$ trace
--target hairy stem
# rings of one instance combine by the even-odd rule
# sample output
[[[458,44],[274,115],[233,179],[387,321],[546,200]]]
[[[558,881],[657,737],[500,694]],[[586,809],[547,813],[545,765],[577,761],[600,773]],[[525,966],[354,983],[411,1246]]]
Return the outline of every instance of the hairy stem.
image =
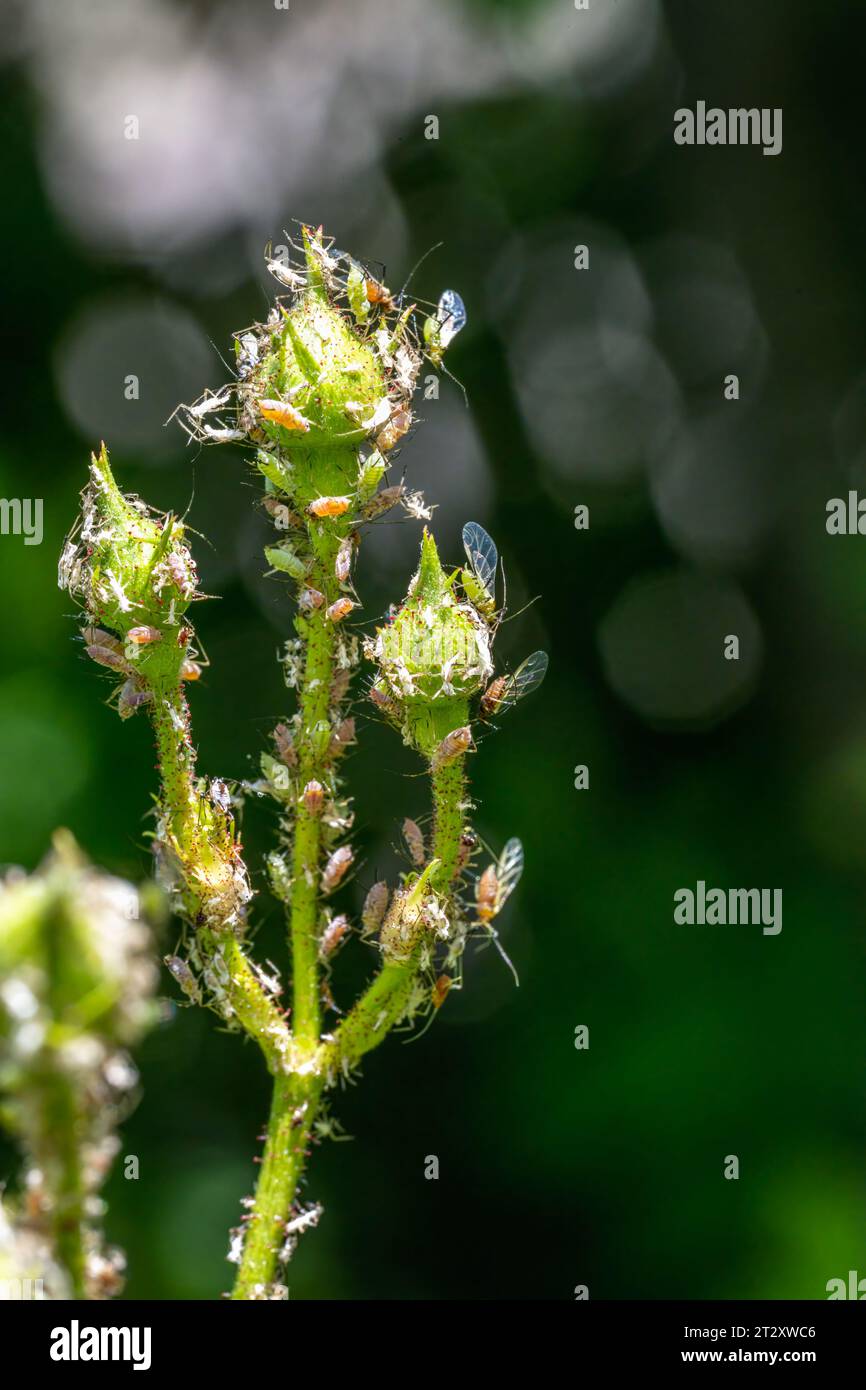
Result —
[[[309,1074],[279,1077],[275,1082],[265,1145],[253,1208],[247,1223],[242,1256],[232,1296],[232,1300],[249,1300],[266,1297],[274,1281],[285,1236],[286,1219],[291,1210],[303,1171],[312,1127],[323,1084],[321,1076]]]

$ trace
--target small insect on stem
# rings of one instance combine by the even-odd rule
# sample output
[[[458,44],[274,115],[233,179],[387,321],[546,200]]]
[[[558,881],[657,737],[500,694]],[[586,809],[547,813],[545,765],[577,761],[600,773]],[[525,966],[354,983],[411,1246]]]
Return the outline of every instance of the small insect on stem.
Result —
[[[297,410],[286,402],[265,399],[258,403],[259,413],[266,419],[287,429],[305,432],[309,431],[311,422]]]
[[[439,1010],[444,1003],[450,989],[453,983],[452,977],[445,974],[441,974],[434,983],[431,990],[431,1000],[434,1010]]]
[[[431,769],[434,773],[453,762],[472,747],[472,736],[470,726],[464,726],[450,732],[442,740],[436,749],[431,759]]]
[[[520,840],[514,837],[507,842],[496,864],[491,864],[483,871],[476,885],[476,910],[478,921],[487,926],[499,913],[521,878],[524,865],[523,848]]]
[[[348,579],[351,572],[352,558],[357,536],[348,536],[341,543],[335,561],[335,575],[339,583],[344,584]]]
[[[326,611],[326,617],[333,623],[338,623],[344,620],[354,609],[357,605],[349,597],[343,597],[331,604]]]
[[[387,424],[376,434],[375,443],[377,448],[382,454],[391,451],[410,429],[412,422],[411,410],[404,408],[399,408],[391,414]]]
[[[182,663],[180,669],[180,679],[184,681],[194,681],[200,679],[202,672],[202,666],[197,662],[190,659],[185,659]]]
[[[147,625],[141,625],[130,629],[127,633],[127,641],[135,645],[148,645],[160,641],[163,635],[159,629],[153,626]]]
[[[309,816],[314,817],[320,816],[324,803],[324,789],[319,781],[311,780],[304,787],[302,798],[303,806]]]
[[[321,876],[321,887],[323,892],[330,893],[338,887],[352,863],[354,856],[350,846],[342,846],[333,852],[326,863]]]
[[[347,512],[351,504],[351,499],[346,496],[324,496],[313,500],[306,509],[310,515],[320,518],[332,518],[341,516]]]
[[[522,698],[538,689],[545,677],[549,663],[548,653],[538,650],[524,660],[513,675],[506,675],[498,677],[488,685],[482,695],[480,703],[480,714],[483,719],[488,720],[498,714],[511,708]]]
[[[201,990],[187,962],[175,955],[166,955],[164,959],[164,963],[184,993],[195,1003],[201,1004]]]
[[[403,823],[402,829],[403,837],[413,863],[418,867],[423,867],[426,859],[426,847],[423,833],[415,821],[407,817]]]
[[[279,757],[287,767],[295,767],[298,762],[298,756],[294,744],[292,733],[286,724],[280,722],[273,731],[273,736]]]
[[[399,502],[404,492],[403,484],[397,484],[381,490],[361,507],[361,518],[366,521],[374,520],[388,511]]]
[[[341,914],[329,921],[320,936],[319,949],[320,960],[325,961],[332,957],[343,942],[350,929],[350,924],[346,914]]]
[[[386,911],[390,895],[388,885],[383,881],[376,881],[368,891],[364,902],[361,919],[364,935],[373,935],[380,927]]]
[[[307,586],[301,592],[298,599],[299,608],[304,611],[308,611],[321,608],[324,602],[324,594],[319,590],[311,586]]]

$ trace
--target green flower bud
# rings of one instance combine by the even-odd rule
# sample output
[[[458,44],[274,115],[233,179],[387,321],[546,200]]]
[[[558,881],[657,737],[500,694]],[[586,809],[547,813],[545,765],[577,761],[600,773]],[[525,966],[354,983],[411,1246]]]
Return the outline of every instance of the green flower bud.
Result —
[[[410,585],[405,602],[389,625],[379,628],[366,647],[367,654],[378,664],[380,675],[373,688],[375,701],[402,725],[405,739],[429,757],[449,732],[468,723],[468,700],[483,688],[492,672],[489,629],[476,610],[455,592],[456,571],[445,574],[432,536],[425,528],[419,568]]]
[[[184,526],[174,517],[153,512],[137,498],[123,495],[116,484],[104,444],[99,455],[91,457],[90,480],[82,495],[82,516],[65,543],[58,570],[58,584],[82,602],[91,621],[108,627],[125,636],[132,631],[150,628],[159,633],[165,625],[175,628],[196,594],[197,576],[194,561],[184,541]],[[175,654],[174,666],[180,666]]]

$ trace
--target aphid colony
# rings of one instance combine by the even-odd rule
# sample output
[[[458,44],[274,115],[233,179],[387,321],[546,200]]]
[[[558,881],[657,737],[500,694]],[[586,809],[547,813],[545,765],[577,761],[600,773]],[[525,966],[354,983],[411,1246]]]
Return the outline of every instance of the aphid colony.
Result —
[[[497,595],[499,552],[485,529],[472,521],[463,528],[465,565],[443,569],[433,536],[424,528],[419,567],[404,599],[372,633],[360,631],[354,574],[361,538],[397,505],[414,520],[431,518],[423,497],[387,479],[389,464],[413,424],[412,398],[424,356],[437,367],[467,319],[461,299],[448,290],[425,318],[364,265],[303,227],[303,270],[269,255],[268,268],[284,290],[265,319],[235,335],[236,379],[177,412],[189,437],[202,443],[245,443],[264,484],[262,503],[276,533],[263,552],[274,582],[292,590],[294,635],[284,641],[279,661],[296,708],[276,723],[257,778],[240,789],[273,798],[279,810],[279,842],[266,861],[272,894],[285,905],[292,958],[291,1005],[283,1004],[280,973],[248,959],[243,929],[251,889],[234,824],[235,795],[221,780],[197,778],[184,685],[202,674],[185,610],[198,595],[194,568],[177,519],[156,517],[117,490],[105,457],[95,462],[80,535],[69,539],[61,560],[61,582],[85,605],[85,652],[117,680],[116,704],[123,718],[144,707],[156,732],[162,788],[154,840],[163,874],[176,886],[175,904],[187,927],[183,952],[166,957],[168,970],[190,1003],[205,1002],[258,1040],[274,1073],[288,1072],[298,1090],[298,1143],[329,1136],[334,1127],[317,1113],[323,1083],[342,1082],[393,1026],[424,1014],[431,1022],[461,979],[463,952],[470,938],[494,944],[508,964],[494,924],[523,871],[523,851],[517,838],[486,862],[471,824],[466,768],[479,736],[544,678],[548,657],[536,651],[511,673],[495,671],[492,649],[506,608]],[[359,730],[350,685],[362,653],[375,668],[365,705],[369,717],[382,717],[424,761],[432,802],[430,817],[402,821],[407,867],[394,885],[378,879],[367,889],[357,926],[343,906],[343,890],[366,869],[347,840],[355,813],[341,786],[342,766]],[[242,1297],[267,1297],[300,1231],[315,1223],[311,1208],[282,1221],[283,1240],[265,1251],[248,1237],[271,1191],[266,1184],[231,1243]],[[339,951],[354,935],[379,951],[382,968],[357,1003],[342,1016],[332,969]],[[332,1034],[322,1029],[326,1010],[339,1015]]]

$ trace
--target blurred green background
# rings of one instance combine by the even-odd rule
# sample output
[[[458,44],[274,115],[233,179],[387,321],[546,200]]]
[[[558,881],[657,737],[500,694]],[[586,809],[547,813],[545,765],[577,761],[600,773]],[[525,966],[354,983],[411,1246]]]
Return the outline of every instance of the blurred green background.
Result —
[[[195,615],[211,665],[191,698],[202,771],[242,779],[289,700],[273,657],[292,620],[278,582],[263,582],[249,468],[237,451],[196,453],[167,419],[175,404],[223,381],[231,334],[264,312],[263,246],[297,218],[323,224],[339,245],[382,264],[393,288],[438,240],[412,285],[413,297],[460,289],[470,321],[448,359],[469,400],[445,377],[397,465],[440,506],[433,523],[445,556],[459,560],[461,522],[477,518],[500,542],[512,614],[499,649],[509,663],[544,645],[553,659],[543,691],[505,719],[472,765],[480,831],[497,850],[514,833],[525,843],[528,871],[501,924],[521,988],[491,950],[470,954],[464,990],[416,1045],[391,1038],[334,1106],[353,1142],[317,1149],[305,1193],[327,1209],[288,1270],[292,1298],[568,1299],[584,1283],[593,1298],[824,1297],[827,1280],[866,1269],[863,1234],[863,961],[866,846],[866,541],[825,535],[826,500],[866,484],[866,288],[860,59],[866,16],[844,1],[612,0],[446,4],[446,0],[256,3],[89,0],[68,7],[7,3],[2,43],[5,331],[2,495],[44,498],[43,544],[0,538],[3,627],[0,693],[0,859],[35,866],[56,824],[69,824],[95,861],[135,879],[145,874],[154,749],[143,717],[123,725],[104,702],[110,690],[83,655],[54,569],[93,447],[106,438],[121,484],[161,508],[189,508],[208,602]],[[176,1007],[139,1055],[144,1097],[124,1128],[122,1152],[140,1156],[140,1180],[110,1179],[108,1231],[129,1253],[128,1297],[213,1298],[230,1285],[226,1235],[250,1186],[269,1092],[257,1055],[199,1011]],[[399,821],[424,811],[424,786],[396,739],[359,709],[362,739],[351,765],[364,865],[349,900],[394,864]],[[784,150],[676,147],[672,112],[696,103],[784,108]],[[675,926],[673,892],[700,879],[713,886],[783,888],[784,928]],[[358,584],[371,620],[404,593],[419,534],[412,522],[377,526],[363,546]],[[258,871],[273,828],[269,808],[256,802],[244,814],[245,842],[259,882],[257,954],[284,963],[280,921]],[[337,1000],[349,1002],[373,961],[356,945],[334,971]],[[741,635],[740,662],[722,660],[723,636]],[[740,400],[723,400],[726,374],[740,376]],[[740,1156],[740,1181],[722,1178],[727,1154]],[[577,1025],[590,1027],[589,1051],[574,1050]],[[579,504],[591,508],[588,532],[572,524]],[[573,789],[578,764],[589,766],[589,790]],[[589,270],[574,269],[576,246],[589,246]],[[141,380],[137,402],[123,396],[129,373]]]

